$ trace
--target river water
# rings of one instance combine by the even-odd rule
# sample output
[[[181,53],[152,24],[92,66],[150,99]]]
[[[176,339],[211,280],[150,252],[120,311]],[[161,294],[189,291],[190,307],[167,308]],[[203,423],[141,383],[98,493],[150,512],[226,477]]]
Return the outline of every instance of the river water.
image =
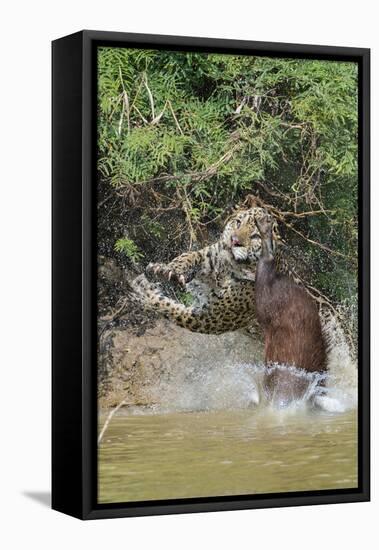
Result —
[[[287,369],[290,376],[306,378],[308,386],[302,398],[297,398],[283,406],[265,393],[264,381],[266,367],[258,362],[248,363],[222,359],[205,348],[203,361],[198,360],[184,367],[179,362],[168,375],[150,385],[150,407],[120,409],[111,419],[99,446],[98,502],[105,503],[236,495],[351,488],[357,487],[357,366],[346,344],[337,334],[329,354],[327,376],[307,373],[286,365],[278,365],[277,369]],[[108,411],[99,420],[99,431],[104,425]],[[324,409],[314,406],[321,396]]]
[[[138,410],[131,414],[116,414],[110,423],[99,448],[99,473],[98,502],[103,503],[214,496],[254,494],[310,490],[352,488],[357,486],[357,421],[355,408],[337,413],[324,412],[305,406],[276,409],[267,405],[236,410],[219,410],[146,413]],[[101,426],[106,417],[100,417]]]

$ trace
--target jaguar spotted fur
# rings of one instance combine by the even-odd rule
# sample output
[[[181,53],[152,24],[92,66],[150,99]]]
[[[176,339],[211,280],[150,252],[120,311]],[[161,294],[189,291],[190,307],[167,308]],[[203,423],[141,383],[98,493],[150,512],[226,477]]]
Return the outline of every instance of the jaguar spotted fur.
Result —
[[[254,289],[255,268],[261,252],[261,238],[255,221],[265,214],[264,208],[256,207],[246,209],[239,209],[227,220],[221,238],[216,242],[200,250],[182,254],[167,264],[150,264],[147,269],[148,277],[176,281],[195,297],[192,306],[187,306],[165,295],[158,284],[151,282],[144,274],[137,277],[132,284],[133,290],[145,308],[159,312],[183,327],[195,332],[218,334],[251,326],[255,322]],[[273,240],[275,245],[281,241],[275,224],[273,230]]]

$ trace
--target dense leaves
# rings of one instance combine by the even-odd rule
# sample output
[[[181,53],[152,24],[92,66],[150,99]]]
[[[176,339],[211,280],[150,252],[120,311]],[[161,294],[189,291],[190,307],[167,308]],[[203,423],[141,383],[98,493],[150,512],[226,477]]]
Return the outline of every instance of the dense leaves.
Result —
[[[282,231],[293,250],[297,250],[307,268],[310,281],[334,300],[350,299],[356,291],[357,241],[357,65],[347,62],[289,59],[115,48],[100,48],[98,58],[98,164],[101,203],[114,204],[112,216],[119,219],[110,233],[100,212],[100,242],[103,235],[113,239],[112,248],[136,261],[146,259],[159,252],[157,244],[171,239],[170,254],[202,244],[209,236],[209,230],[219,231],[227,209],[252,194],[279,213]],[[129,228],[137,223],[144,228],[136,233]],[[168,220],[171,225],[170,235],[166,234]],[[188,238],[184,240],[180,236],[184,231]]]

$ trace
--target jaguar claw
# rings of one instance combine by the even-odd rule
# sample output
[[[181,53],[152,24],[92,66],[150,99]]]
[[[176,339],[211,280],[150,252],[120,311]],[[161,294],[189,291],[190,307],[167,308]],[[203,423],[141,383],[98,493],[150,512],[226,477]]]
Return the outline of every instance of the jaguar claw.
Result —
[[[155,266],[157,267],[153,268],[153,271],[155,275],[159,272],[160,268],[159,266]]]
[[[168,281],[170,281],[173,274],[173,272],[171,271],[169,271],[168,276]]]
[[[185,285],[185,279],[184,275],[180,275],[179,277],[179,281],[184,287]]]

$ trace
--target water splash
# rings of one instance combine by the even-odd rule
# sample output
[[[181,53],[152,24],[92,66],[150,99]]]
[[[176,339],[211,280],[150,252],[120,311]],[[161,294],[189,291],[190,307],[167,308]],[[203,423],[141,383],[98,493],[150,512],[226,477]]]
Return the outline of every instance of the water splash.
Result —
[[[263,410],[269,409],[274,410],[285,409],[292,412],[302,409],[316,408],[330,412],[343,412],[355,407],[356,403],[356,387],[353,381],[346,374],[343,365],[339,363],[339,369],[333,364],[334,370],[338,372],[338,376],[331,373],[308,373],[292,366],[278,365],[269,369],[262,364],[226,364],[221,367],[196,370],[179,381],[173,377],[160,383],[156,389],[159,396],[159,404],[155,406],[156,412],[230,410],[253,408]],[[297,379],[301,379],[304,383],[305,389],[301,397],[293,398],[286,402],[276,398],[275,393],[271,395],[265,386],[265,376],[274,369],[285,373],[290,384]]]
[[[343,412],[357,407],[357,361],[349,346],[343,330],[335,316],[330,315],[323,318],[323,327],[330,346],[328,356],[327,373],[311,373],[286,365],[276,365],[275,368],[288,385],[287,394],[291,396],[291,389],[298,384],[303,388],[301,396],[297,395],[285,402],[274,392],[270,393],[265,385],[265,379],[269,371],[262,362],[255,358],[250,362],[230,356],[227,358],[204,348],[204,359],[188,365],[183,370],[177,363],[169,372],[152,390],[156,411],[201,411],[256,408],[263,410],[284,408],[294,411],[301,409],[317,408],[330,412]]]
[[[256,405],[259,400],[259,382],[263,375],[263,367],[252,364],[226,364],[220,365],[216,361],[214,365],[207,364],[206,369],[201,366],[195,367],[189,372],[187,371],[183,377],[181,372],[160,383],[158,389],[160,403],[159,408],[169,411],[200,411],[247,408]]]
[[[266,414],[270,410],[276,411],[285,409],[287,413],[303,410],[322,410],[333,413],[355,409],[357,404],[357,365],[355,354],[351,352],[341,326],[333,316],[323,318],[324,331],[330,344],[327,373],[311,373],[286,365],[276,365],[275,369],[284,375],[281,380],[288,384],[287,393],[290,397],[283,402],[279,394],[268,392],[265,382],[269,371],[263,363],[262,344],[260,339],[236,332],[214,335],[193,334],[183,329],[175,328],[176,353],[165,353],[172,348],[164,346],[159,352],[159,375],[155,376],[153,366],[144,379],[143,400],[151,405],[128,410],[130,414],[160,413],[251,409]],[[157,342],[152,338],[148,342],[151,349],[157,347]],[[301,393],[290,395],[295,387],[301,387]],[[162,338],[160,331],[156,337],[161,344]]]
[[[328,365],[328,375],[326,381],[327,393],[328,397],[340,401],[348,409],[356,408],[358,399],[358,374],[356,350],[354,345],[349,344],[343,328],[335,315],[330,315],[323,319],[323,329],[329,342]],[[357,314],[354,310],[352,314]]]

